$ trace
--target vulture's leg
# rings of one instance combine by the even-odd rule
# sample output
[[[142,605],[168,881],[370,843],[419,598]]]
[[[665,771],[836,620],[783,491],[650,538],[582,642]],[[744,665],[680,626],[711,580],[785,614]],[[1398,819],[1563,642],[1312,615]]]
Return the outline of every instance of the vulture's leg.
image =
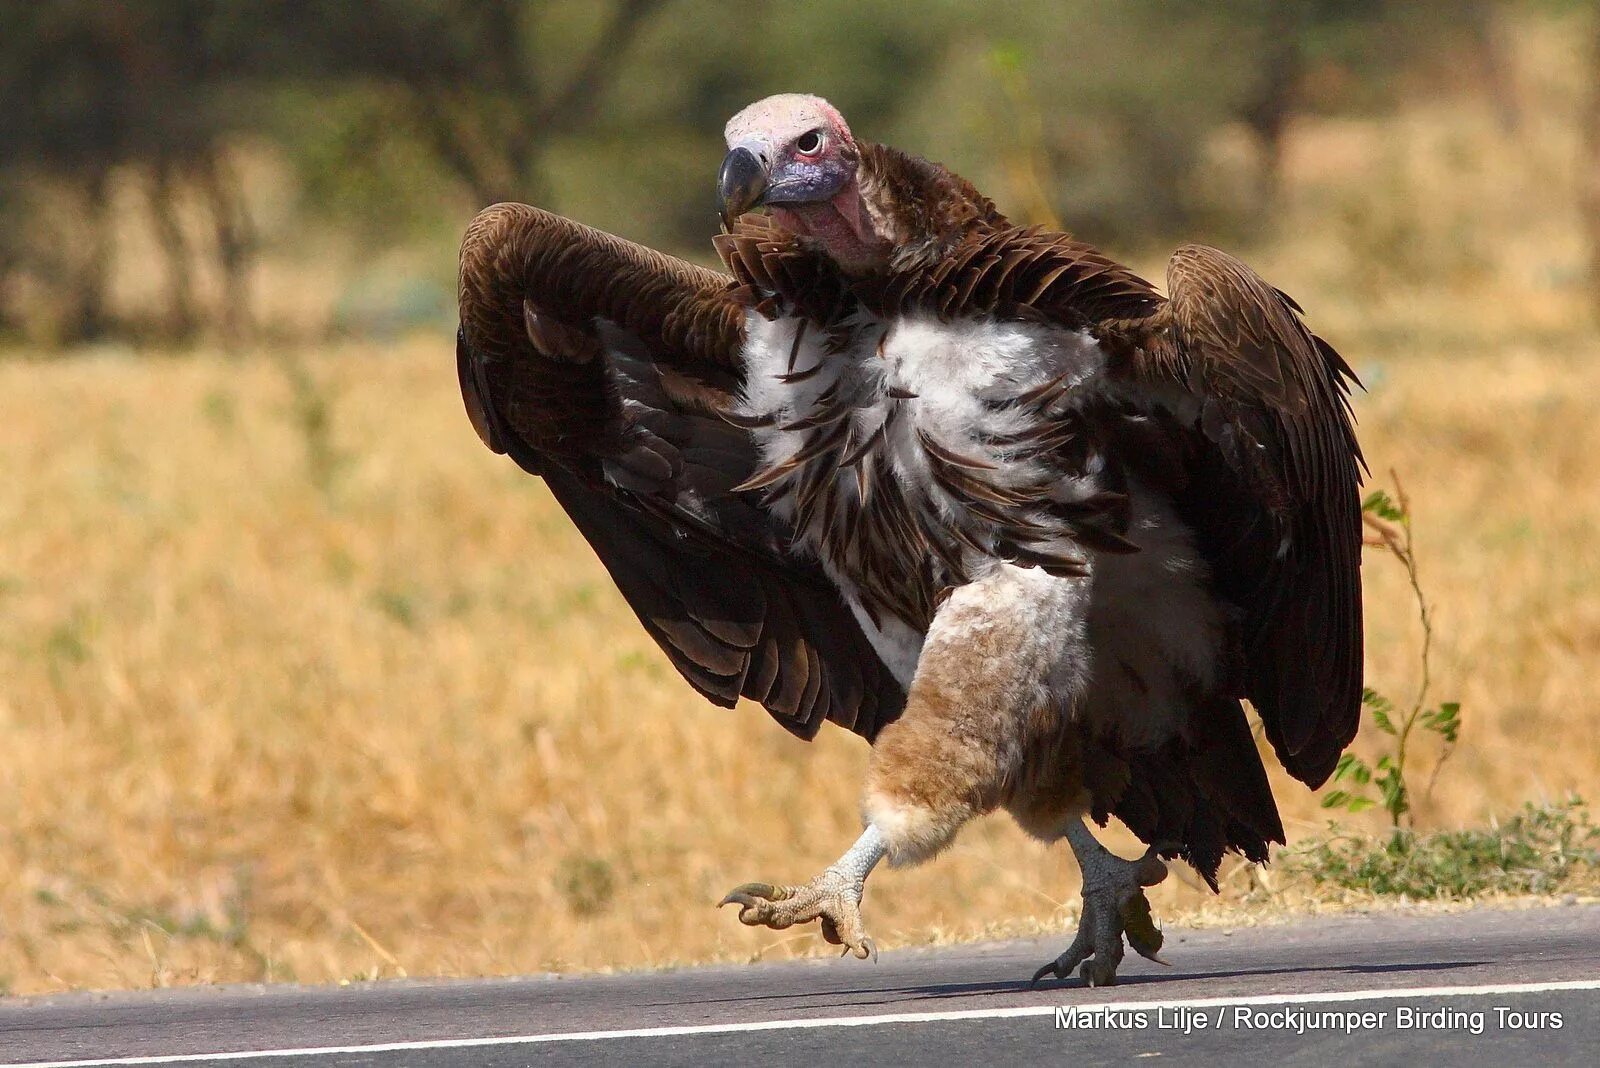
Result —
[[[740,919],[747,924],[783,927],[817,917],[824,920],[823,935],[865,957],[871,953],[856,912],[865,871],[885,855],[895,866],[920,863],[947,845],[967,821],[996,807],[1006,796],[1006,784],[1016,778],[1030,722],[1041,707],[1051,705],[1048,681],[1058,662],[1061,638],[1085,592],[1040,572],[1007,565],[952,592],[939,609],[925,639],[902,715],[879,732],[870,758],[862,803],[868,831],[839,863],[803,887],[742,886],[725,900],[742,905]]]
[[[866,877],[887,851],[877,827],[869,824],[855,844],[831,866],[807,883],[797,886],[747,883],[735,888],[719,904],[740,904],[739,920],[746,925],[783,929],[798,923],[820,920],[823,937],[830,943],[843,946],[861,960],[876,955],[876,947],[864,928],[859,909]]]
[[[1167,868],[1152,849],[1137,861],[1125,861],[1102,846],[1079,818],[1069,821],[1065,834],[1083,874],[1083,904],[1075,940],[1061,956],[1038,970],[1032,979],[1035,985],[1048,974],[1064,980],[1076,970],[1088,986],[1114,985],[1117,969],[1124,955],[1123,936],[1138,953],[1148,959],[1165,964],[1158,954],[1163,936],[1154,925],[1144,887],[1156,885],[1167,876]]]

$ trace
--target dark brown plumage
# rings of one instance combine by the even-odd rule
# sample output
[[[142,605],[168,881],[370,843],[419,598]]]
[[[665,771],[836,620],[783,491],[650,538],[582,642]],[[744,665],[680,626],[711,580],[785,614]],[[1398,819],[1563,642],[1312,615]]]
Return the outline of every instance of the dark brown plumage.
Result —
[[[530,207],[500,204],[479,214],[469,229],[461,252],[458,369],[467,409],[484,442],[544,479],[594,548],[641,621],[686,679],[709,699],[730,707],[741,695],[760,702],[788,729],[809,738],[827,718],[869,738],[901,708],[905,694],[868,647],[833,587],[814,565],[789,554],[787,534],[745,498],[728,493],[756,466],[748,434],[720,418],[737,386],[741,312],[720,276]],[[615,324],[615,343],[635,358],[620,364],[596,358],[595,315]]]
[[[1114,813],[1147,843],[1190,860],[1211,883],[1227,849],[1261,861],[1284,834],[1241,701],[1256,707],[1277,757],[1296,778],[1323,783],[1356,730],[1361,690],[1360,461],[1346,395],[1355,376],[1334,350],[1304,326],[1298,305],[1225,252],[1190,244],[1171,257],[1165,297],[1131,271],[1067,235],[1014,226],[965,180],[928,161],[851,139],[846,147],[871,241],[850,236],[835,217],[816,216],[818,232],[850,243],[848,262],[832,257],[825,237],[798,236],[764,216],[744,216],[714,243],[730,274],[713,273],[526,206],[498,204],[475,219],[462,246],[458,362],[468,413],[484,442],[545,478],[653,637],[692,686],[719,704],[750,696],[802,737],[829,719],[873,740],[909,699],[862,622],[925,634],[948,597],[972,580],[972,563],[998,560],[1060,576],[1085,576],[1092,558],[1143,551],[1130,519],[1129,485],[1157,494],[1192,536],[1227,629],[1218,678],[1186,695],[1187,719],[1166,737],[1136,738],[1081,720],[1029,760],[1073,752],[1088,811],[1101,822]],[[1005,424],[971,450],[902,420],[917,394],[891,382],[838,376],[823,389],[800,350],[819,346],[819,361],[884,349],[899,321],[1026,323],[1091,339],[1105,368],[1090,384],[1068,374],[1007,388],[1004,378],[980,398]],[[801,414],[785,418],[748,408],[745,351],[753,316],[796,326],[777,389],[813,391]],[[885,441],[907,441],[942,507],[906,483],[906,460]],[[764,456],[757,435],[781,431],[798,445]],[[875,426],[857,417],[871,403],[886,413]],[[1093,482],[1095,493],[1065,495],[1062,485]],[[735,176],[749,186],[754,148]]]
[[[1234,258],[1208,246],[1184,245],[1170,259],[1166,301],[1139,276],[1067,235],[1011,226],[998,216],[969,214],[963,194],[950,187],[958,206],[942,221],[930,222],[925,208],[916,225],[941,225],[943,236],[909,237],[900,249],[946,248],[941,259],[924,268],[925,253],[907,254],[911,266],[859,279],[845,278],[822,257],[761,217],[749,216],[715,242],[737,283],[736,298],[766,312],[800,313],[827,330],[859,304],[882,316],[924,311],[946,319],[983,315],[1088,329],[1112,352],[1116,372],[1132,386],[1180,389],[1200,402],[1199,418],[1189,426],[1171,425],[1170,434],[1185,442],[1178,470],[1140,472],[1178,498],[1182,516],[1202,538],[1222,595],[1244,614],[1242,659],[1247,666],[1240,694],[1259,710],[1276,753],[1290,772],[1313,787],[1325,781],[1358,726],[1362,664],[1359,477],[1361,458],[1346,398],[1355,374],[1331,346],[1304,327],[1297,305]],[[1041,418],[1082,419],[1084,407],[1044,408]],[[1081,542],[1107,524],[1101,515],[1073,531]],[[1089,409],[1105,428],[1109,412],[1098,397]],[[1058,421],[1039,430],[1072,433]],[[881,166],[898,156],[867,154]]]

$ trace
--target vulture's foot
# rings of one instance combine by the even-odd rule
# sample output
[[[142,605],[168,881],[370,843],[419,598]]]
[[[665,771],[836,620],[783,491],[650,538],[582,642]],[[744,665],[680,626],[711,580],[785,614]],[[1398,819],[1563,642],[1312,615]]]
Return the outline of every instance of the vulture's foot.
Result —
[[[1064,953],[1035,972],[1031,985],[1036,985],[1048,975],[1067,980],[1075,971],[1088,987],[1115,985],[1117,969],[1124,956],[1123,937],[1143,957],[1162,964],[1168,963],[1158,955],[1164,938],[1152,920],[1150,905],[1143,888],[1158,884],[1167,876],[1167,869],[1153,848],[1135,862],[1116,857],[1093,840],[1081,823],[1076,825],[1090,845],[1080,842],[1077,835],[1069,835],[1084,875],[1083,906],[1075,939]]]
[[[822,936],[831,944],[840,945],[861,960],[876,956],[876,946],[865,931],[859,907],[863,891],[863,880],[837,867],[831,867],[806,884],[796,886],[748,883],[736,887],[718,905],[739,904],[739,922],[749,926],[763,926],[777,930],[820,919]]]
[[[822,874],[801,886],[778,886],[762,883],[747,883],[736,887],[718,905],[739,904],[739,920],[747,926],[763,926],[778,930],[820,919],[822,936],[831,944],[840,945],[860,959],[876,958],[876,946],[866,934],[859,910],[866,877],[887,852],[882,836],[875,826],[869,824],[852,847]]]

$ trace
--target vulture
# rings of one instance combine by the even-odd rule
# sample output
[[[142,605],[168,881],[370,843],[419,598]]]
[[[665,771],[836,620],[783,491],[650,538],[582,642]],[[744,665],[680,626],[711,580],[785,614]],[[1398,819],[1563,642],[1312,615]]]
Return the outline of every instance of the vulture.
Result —
[[[723,707],[748,697],[802,739],[830,721],[871,742],[859,840],[819,876],[799,884],[744,883],[726,897],[744,924],[778,929],[816,920],[825,939],[864,959],[877,952],[860,918],[864,882],[876,864],[926,861],[974,817],[1002,808],[1041,841],[1067,840],[1083,873],[1083,908],[1072,945],[1035,975],[1114,983],[1125,945],[1158,962],[1161,938],[1144,891],[1182,858],[1213,887],[1226,852],[1262,864],[1285,835],[1244,701],[1286,772],[1314,789],[1326,780],[1358,726],[1362,680],[1360,457],[1349,403],[1352,368],[1303,322],[1300,305],[1229,254],[1198,244],[1178,248],[1166,268],[1166,292],[1069,234],[1013,224],[970,183],[935,162],[855,138],[839,111],[817,96],[782,94],[753,103],[729,120],[718,184],[724,226],[713,242],[726,273],[705,269],[526,205],[495,204],[472,220],[460,250],[457,364],[466,410],[482,442],[544,480],[645,628],[691,687]],[[1135,861],[1112,854],[1090,832],[1114,816],[1150,848]]]

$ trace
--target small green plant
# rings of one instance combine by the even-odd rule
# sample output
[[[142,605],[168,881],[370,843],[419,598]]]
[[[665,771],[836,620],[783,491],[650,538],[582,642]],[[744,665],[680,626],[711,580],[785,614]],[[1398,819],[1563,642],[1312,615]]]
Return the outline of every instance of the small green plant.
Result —
[[[1412,812],[1413,744],[1419,731],[1435,733],[1444,745],[1424,788],[1429,793],[1460,737],[1461,721],[1459,702],[1430,703],[1434,624],[1431,607],[1419,579],[1410,502],[1397,475],[1391,472],[1395,491],[1375,490],[1362,504],[1367,546],[1385,550],[1405,567],[1422,634],[1418,687],[1404,707],[1372,688],[1363,689],[1362,702],[1375,729],[1389,739],[1388,749],[1373,765],[1352,753],[1343,754],[1330,781],[1337,786],[1322,797],[1322,808],[1358,812],[1380,806],[1390,819],[1390,832],[1382,838],[1342,832],[1334,825],[1329,836],[1287,854],[1288,865],[1324,883],[1378,895],[1441,900],[1469,898],[1486,893],[1548,893],[1571,881],[1579,870],[1600,874],[1600,829],[1590,823],[1581,798],[1539,806],[1528,804],[1512,819],[1483,828],[1418,834]]]
[[[1286,854],[1287,866],[1311,875],[1320,883],[1381,895],[1437,900],[1465,899],[1488,893],[1529,894],[1551,893],[1570,885],[1581,873],[1600,874],[1600,829],[1590,822],[1582,799],[1574,797],[1562,802],[1537,806],[1528,803],[1519,814],[1502,823],[1493,821],[1488,827],[1421,834],[1398,829],[1383,842],[1364,835],[1335,835]]]
[[[1370,494],[1362,504],[1362,518],[1368,533],[1366,545],[1385,549],[1404,565],[1417,609],[1422,634],[1419,687],[1411,703],[1402,710],[1390,699],[1372,688],[1363,689],[1362,701],[1376,729],[1393,739],[1392,751],[1381,756],[1374,766],[1348,751],[1340,759],[1330,781],[1341,786],[1324,794],[1320,804],[1326,809],[1342,809],[1355,813],[1381,804],[1397,834],[1412,823],[1411,785],[1407,778],[1411,742],[1417,729],[1434,733],[1442,739],[1445,747],[1430,775],[1427,788],[1429,792],[1458,741],[1461,724],[1459,703],[1454,701],[1428,706],[1434,629],[1431,608],[1419,580],[1410,503],[1397,474],[1391,471],[1395,494],[1379,489]],[[1369,791],[1376,788],[1376,799]]]

